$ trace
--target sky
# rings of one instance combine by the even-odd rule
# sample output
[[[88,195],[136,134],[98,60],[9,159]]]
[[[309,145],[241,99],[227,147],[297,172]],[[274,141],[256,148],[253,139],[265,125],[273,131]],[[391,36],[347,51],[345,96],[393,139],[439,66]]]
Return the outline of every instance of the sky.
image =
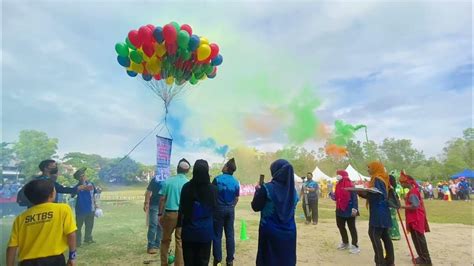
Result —
[[[322,124],[331,129],[335,120],[367,125],[370,139],[380,143],[384,138],[411,139],[414,146],[430,157],[440,154],[446,142],[462,135],[463,130],[472,126],[472,76],[473,72],[472,35],[472,3],[468,1],[298,1],[294,2],[272,1],[191,2],[183,1],[20,1],[2,0],[2,112],[2,141],[16,141],[21,130],[32,129],[43,131],[59,140],[58,153],[76,152],[93,153],[108,157],[121,157],[127,153],[164,118],[163,104],[139,79],[129,77],[117,62],[114,47],[117,42],[123,42],[129,31],[147,24],[164,25],[172,21],[193,26],[193,32],[219,45],[224,61],[218,69],[216,78],[205,80],[194,86],[187,86],[187,90],[171,103],[168,123],[173,139],[173,161],[183,157],[193,160],[203,158],[215,162],[224,160],[216,149],[226,144],[231,149],[242,145],[253,146],[263,151],[273,151],[293,144],[316,150],[325,143],[325,137],[317,130]],[[165,129],[152,133],[130,156],[143,163],[152,164],[156,161],[155,133],[166,134]],[[361,131],[354,138],[362,141],[366,138]]]

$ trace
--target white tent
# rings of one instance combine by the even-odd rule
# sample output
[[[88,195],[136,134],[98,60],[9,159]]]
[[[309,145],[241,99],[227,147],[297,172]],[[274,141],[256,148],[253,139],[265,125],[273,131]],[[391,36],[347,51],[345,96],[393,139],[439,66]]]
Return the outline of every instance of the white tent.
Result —
[[[349,164],[347,168],[345,169],[348,174],[349,174],[349,178],[353,181],[358,181],[363,180],[361,181],[366,181],[370,180],[370,177],[365,176],[361,174],[356,170]]]
[[[327,180],[331,180],[331,177],[327,175],[318,168],[320,167],[316,167],[316,169],[312,172],[313,178],[313,180],[318,181]]]
[[[294,179],[295,183],[302,183],[303,181],[301,177],[299,177],[295,172],[294,174]]]
[[[298,192],[302,190],[301,189],[303,184],[303,179],[300,177],[295,173],[294,175],[295,187],[295,188]]]

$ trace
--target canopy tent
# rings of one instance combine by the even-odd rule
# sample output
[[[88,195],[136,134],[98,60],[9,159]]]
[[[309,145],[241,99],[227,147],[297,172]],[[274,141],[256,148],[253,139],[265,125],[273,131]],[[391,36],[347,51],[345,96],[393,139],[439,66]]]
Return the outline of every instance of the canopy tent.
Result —
[[[320,167],[316,167],[316,169],[312,172],[313,178],[313,180],[318,181],[327,180],[331,180],[331,177],[327,175],[318,168]]]
[[[295,183],[302,183],[303,181],[304,180],[295,173],[294,175],[294,179]]]
[[[345,170],[349,175],[350,180],[353,181],[358,181],[363,180],[361,181],[366,181],[370,180],[370,177],[365,176],[361,174],[356,170],[349,164]]]
[[[453,179],[455,179],[461,177],[470,178],[474,178],[474,171],[469,169],[467,169],[463,170],[463,171],[456,174],[450,177]]]

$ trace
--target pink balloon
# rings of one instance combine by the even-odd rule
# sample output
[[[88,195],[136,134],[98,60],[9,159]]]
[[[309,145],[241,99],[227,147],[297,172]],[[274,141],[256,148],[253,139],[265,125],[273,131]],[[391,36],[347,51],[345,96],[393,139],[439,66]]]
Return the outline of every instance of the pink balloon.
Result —
[[[163,27],[163,36],[167,44],[173,44],[176,42],[177,36],[177,32],[173,25],[169,24],[168,24]]]
[[[219,53],[219,48],[217,44],[213,43],[212,43],[208,46],[210,46],[211,50],[210,58],[211,60],[215,58]]]
[[[128,33],[128,37],[130,41],[136,48],[140,48],[142,44],[142,42],[139,37],[139,32],[137,30],[133,30]]]
[[[191,26],[187,24],[182,24],[184,25],[181,25],[180,29],[183,30],[187,31],[189,34],[189,36],[192,36],[192,30]]]

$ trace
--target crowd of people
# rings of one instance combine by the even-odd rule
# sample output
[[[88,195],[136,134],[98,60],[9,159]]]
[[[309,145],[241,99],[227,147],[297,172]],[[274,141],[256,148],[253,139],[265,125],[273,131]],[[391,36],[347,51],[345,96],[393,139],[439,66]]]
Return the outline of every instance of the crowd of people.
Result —
[[[185,159],[179,160],[176,175],[164,180],[152,179],[147,187],[143,210],[148,213],[147,253],[152,254],[160,253],[161,265],[208,265],[212,254],[214,265],[233,265],[235,250],[234,228],[235,210],[240,194],[240,184],[234,176],[237,166],[233,157],[222,167],[222,173],[211,180],[207,160],[197,160],[193,166]],[[68,265],[76,265],[76,249],[82,245],[95,243],[92,236],[94,220],[100,210],[96,201],[97,188],[87,178],[85,167],[74,172],[74,178],[79,182],[73,187],[65,187],[57,182],[58,169],[55,160],[46,160],[38,164],[42,174],[24,186],[18,193],[18,202],[28,208],[15,219],[7,251],[7,266],[13,265],[17,254],[20,265],[67,265],[63,253],[69,248]],[[400,239],[397,220],[394,216],[397,209],[405,209],[406,225],[411,235],[418,256],[413,262],[417,264],[432,265],[424,233],[429,231],[423,199],[433,198],[429,182],[420,186],[414,178],[402,172],[397,184],[395,177],[387,173],[382,163],[376,161],[368,164],[368,173],[371,178],[366,189],[357,189],[345,170],[337,170],[337,181],[334,187],[328,187],[329,195],[335,202],[335,224],[340,234],[341,242],[336,248],[354,254],[360,253],[356,221],[359,211],[359,197],[364,198],[369,211],[369,238],[372,243],[375,265],[395,265],[395,258],[392,239]],[[257,184],[250,207],[256,212],[260,212],[256,265],[296,265],[296,234],[295,211],[298,201],[301,201],[307,224],[318,225],[318,200],[321,195],[319,184],[312,179],[312,174],[308,173],[300,191],[295,187],[293,166],[287,161],[279,158],[270,167],[272,178],[270,182]],[[469,186],[465,180],[461,179],[452,183],[443,193],[453,193],[453,198],[469,198]],[[57,193],[67,193],[76,198],[74,222],[71,208],[66,204],[58,204]],[[170,261],[170,245],[173,234],[175,239],[174,260]],[[225,235],[226,258],[222,256],[222,239]],[[399,203],[399,185],[403,193],[404,205]],[[347,233],[346,224],[350,232],[351,242]],[[81,230],[85,227],[84,242]],[[191,180],[187,176],[192,167]]]

